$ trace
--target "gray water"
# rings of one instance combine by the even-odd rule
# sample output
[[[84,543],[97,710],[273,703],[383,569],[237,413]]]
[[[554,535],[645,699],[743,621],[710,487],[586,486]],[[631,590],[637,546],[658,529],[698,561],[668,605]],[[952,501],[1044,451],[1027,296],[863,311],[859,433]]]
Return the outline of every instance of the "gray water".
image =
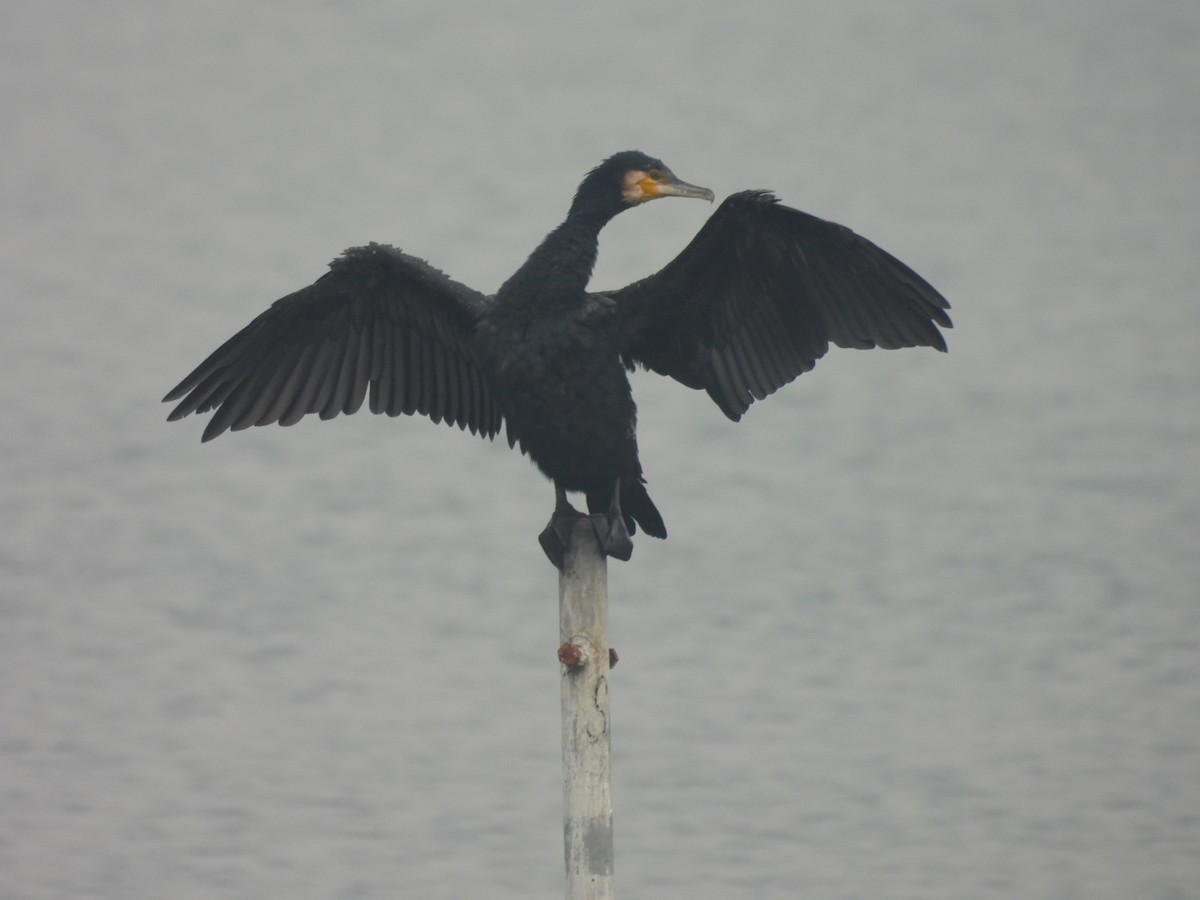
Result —
[[[1200,339],[1199,6],[1182,2],[492,3],[99,3],[9,0],[0,9],[0,304],[0,898],[517,898],[562,896],[556,583],[534,540],[551,509],[550,485],[507,448],[418,420],[358,417],[245,432],[200,446],[201,420],[166,425],[159,397],[208,352],[275,298],[311,281],[341,248],[374,239],[399,244],[476,287],[492,291],[561,216],[581,174],[610,152],[637,146],[720,194],[757,186],[868,235],[925,274],[955,303],[951,353],[837,351],[733,427],[707,398],[649,374],[636,378],[644,465],[671,539],[638,541],[633,562],[610,566],[612,638],[622,657],[612,681],[618,896],[646,898],[1180,898],[1200,896]],[[614,286],[656,270],[692,236],[711,208],[669,201],[618,218],[604,233],[596,285]]]

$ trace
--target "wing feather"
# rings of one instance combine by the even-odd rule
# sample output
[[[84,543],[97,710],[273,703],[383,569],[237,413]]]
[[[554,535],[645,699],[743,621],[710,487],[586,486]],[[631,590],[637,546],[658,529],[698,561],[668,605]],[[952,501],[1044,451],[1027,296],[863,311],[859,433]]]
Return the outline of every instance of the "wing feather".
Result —
[[[326,371],[330,364],[330,355],[322,345],[310,345],[295,348],[289,361],[275,371],[267,387],[258,391],[263,402],[256,404],[258,414],[251,413],[243,417],[249,425],[269,424],[276,421],[287,422],[298,419],[304,414],[303,408],[297,409],[297,398],[304,393],[308,383],[318,373]]]
[[[423,261],[381,244],[348,250],[313,284],[281,299],[220,346],[163,399],[177,404],[168,417],[173,421],[193,413],[215,412],[204,431],[203,441],[227,431],[275,423],[290,425],[311,412],[327,418],[356,412],[367,398],[371,412],[393,415],[418,413],[493,438],[503,423],[475,343],[475,325],[489,301],[484,296],[452,280]]]
[[[425,349],[424,342],[419,340],[415,333],[409,331],[406,352],[406,368],[408,379],[403,407],[397,410],[410,414],[417,412],[425,413],[429,410],[425,398],[426,383],[424,361]]]
[[[398,374],[391,325],[379,322],[374,324],[374,332],[372,340],[372,351],[374,355],[371,364],[372,372],[369,395],[369,410],[374,414],[386,414],[390,405],[391,397]]]
[[[323,416],[328,406],[333,390],[327,375],[333,362],[332,353],[319,350],[314,351],[311,365],[301,364],[301,376],[294,389],[281,398],[283,405],[278,414],[279,423],[294,423],[304,416],[308,409],[318,410]]]
[[[704,388],[727,416],[738,420],[756,398],[761,400],[815,365],[831,344],[858,349],[927,346],[943,351],[947,348],[938,327],[951,328],[947,301],[912,269],[850,229],[782,205],[770,193],[750,191],[729,196],[680,255],[657,274],[608,294],[620,337],[622,357],[628,366],[639,364],[695,388]]]
[[[326,361],[325,380],[332,385],[326,402],[316,410],[321,419],[327,420],[341,414],[350,401],[353,388],[354,372],[357,361],[354,356],[360,352],[363,329],[351,333],[344,342],[324,342],[321,355]]]
[[[360,409],[365,399],[369,383],[369,351],[371,339],[368,329],[362,329],[359,334],[359,344],[355,351],[347,351],[347,361],[353,365],[353,376],[351,389],[347,398],[341,409],[341,414],[352,415]]]

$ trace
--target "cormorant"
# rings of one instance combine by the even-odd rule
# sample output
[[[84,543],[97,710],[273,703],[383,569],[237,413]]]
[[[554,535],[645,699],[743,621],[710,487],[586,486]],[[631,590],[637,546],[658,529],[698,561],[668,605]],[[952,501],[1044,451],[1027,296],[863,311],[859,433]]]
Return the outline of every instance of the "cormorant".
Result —
[[[646,490],[637,450],[635,406],[626,373],[638,364],[709,394],[725,415],[736,422],[749,406],[813,367],[831,343],[850,348],[947,347],[937,326],[951,327],[946,300],[912,269],[847,228],[783,205],[768,191],[745,191],[728,196],[686,248],[660,272],[618,290],[588,293],[601,228],[618,213],[658,197],[714,198],[712,191],[680,181],[661,160],[628,150],[603,161],[583,179],[565,218],[493,296],[485,296],[398,249],[374,243],[345,251],[315,283],[277,301],[204,361],[163,399],[178,402],[168,419],[215,410],[201,440],[254,425],[291,425],[310,412],[324,419],[357,411],[367,396],[371,413],[422,414],[491,438],[502,429],[555,485],[556,509],[540,540],[549,558],[560,568],[575,512],[565,492],[584,492],[601,547],[611,556],[628,560],[637,526],[652,536],[665,537],[667,528]]]

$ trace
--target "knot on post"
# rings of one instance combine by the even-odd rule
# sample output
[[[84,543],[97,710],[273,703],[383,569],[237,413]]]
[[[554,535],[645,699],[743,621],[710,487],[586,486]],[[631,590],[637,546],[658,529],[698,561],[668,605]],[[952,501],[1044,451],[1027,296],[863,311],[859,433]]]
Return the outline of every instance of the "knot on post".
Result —
[[[574,635],[569,642],[564,643],[558,648],[557,655],[560,662],[569,669],[574,670],[584,667],[588,663],[590,647],[586,639]]]

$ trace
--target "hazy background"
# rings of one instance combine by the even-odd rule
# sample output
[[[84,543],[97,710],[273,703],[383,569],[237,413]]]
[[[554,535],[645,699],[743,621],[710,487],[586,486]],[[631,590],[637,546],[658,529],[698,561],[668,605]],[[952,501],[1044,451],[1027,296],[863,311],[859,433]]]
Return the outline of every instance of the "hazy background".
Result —
[[[0,6],[0,460],[0,896],[7,898],[530,898],[562,894],[556,582],[535,541],[553,505],[550,485],[508,448],[418,420],[358,417],[240,433],[201,447],[202,420],[167,425],[159,398],[205,355],[274,299],[311,281],[344,246],[390,241],[491,292],[561,217],[581,175],[614,150],[641,148],[719,194],[767,186],[796,206],[855,227],[930,278],[955,304],[950,354],[837,351],[733,427],[706,397],[647,374],[636,378],[644,467],[672,537],[638,540],[633,562],[610,567],[613,641],[622,656],[612,682],[618,896],[651,898],[1187,898],[1200,882],[1200,310],[1199,5],[1182,2],[605,2],[97,3],[11,0]],[[669,201],[620,217],[604,233],[596,285],[616,286],[657,269],[685,244],[712,208]]]

